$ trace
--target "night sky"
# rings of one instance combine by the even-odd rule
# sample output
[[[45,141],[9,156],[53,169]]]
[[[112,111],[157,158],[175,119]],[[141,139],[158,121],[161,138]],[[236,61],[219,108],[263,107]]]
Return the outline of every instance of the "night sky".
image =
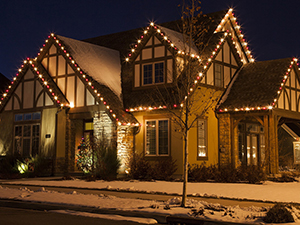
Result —
[[[36,57],[45,40],[51,32],[76,39],[84,39],[131,29],[145,27],[152,21],[159,23],[180,19],[181,10],[178,6],[183,0],[59,0],[1,0],[0,5],[0,72],[9,78],[13,77],[26,57]],[[259,61],[289,57],[300,57],[300,0],[203,0],[201,5],[203,13],[208,13],[233,8],[239,24],[250,49],[255,59]]]

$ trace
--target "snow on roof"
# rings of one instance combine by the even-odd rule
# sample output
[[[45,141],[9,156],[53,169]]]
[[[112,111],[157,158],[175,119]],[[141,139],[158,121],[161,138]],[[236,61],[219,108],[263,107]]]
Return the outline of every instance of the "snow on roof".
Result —
[[[159,26],[161,29],[175,45],[179,50],[187,52],[188,50],[189,52],[189,47],[185,40],[188,40],[188,36],[182,33],[169,29],[165,27]],[[198,54],[198,50],[193,41],[191,44],[191,54]]]
[[[63,41],[65,45],[67,45],[72,56],[81,68],[90,76],[99,83],[108,87],[121,99],[121,68],[120,55],[118,51],[104,47],[73,39],[61,36],[58,36],[59,39]]]

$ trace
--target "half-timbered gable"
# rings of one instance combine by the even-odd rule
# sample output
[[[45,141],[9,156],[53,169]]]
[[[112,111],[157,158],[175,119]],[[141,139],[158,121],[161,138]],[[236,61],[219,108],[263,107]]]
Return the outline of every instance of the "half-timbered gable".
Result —
[[[300,112],[300,105],[299,107],[300,101],[300,89],[299,70],[297,70],[296,66],[291,66],[286,73],[284,85],[281,88],[281,93],[277,101],[276,108],[281,109],[287,110],[295,112]]]
[[[219,115],[219,125],[222,130],[219,136],[220,140],[219,145],[224,150],[220,155],[220,160],[226,163],[232,163],[235,165],[264,165],[267,172],[272,173],[277,173],[279,165],[278,136],[278,130],[282,125],[284,130],[288,130],[289,124],[296,124],[300,118],[298,112],[298,83],[299,72],[296,59],[287,58],[282,59],[251,63],[244,65],[238,73],[234,76],[234,81],[224,93],[217,108]]]

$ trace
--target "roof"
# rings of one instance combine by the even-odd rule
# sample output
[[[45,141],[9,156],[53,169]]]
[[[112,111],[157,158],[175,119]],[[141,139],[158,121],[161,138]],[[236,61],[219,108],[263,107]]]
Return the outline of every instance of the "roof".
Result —
[[[102,46],[117,50],[118,50],[123,58],[130,50],[131,45],[134,45],[143,33],[143,28],[139,28],[126,31],[96,37],[83,40],[83,41]],[[208,14],[203,15],[202,14],[198,20],[198,24],[203,24],[205,30],[207,30],[206,34],[208,34],[205,39],[208,41],[209,37],[213,34],[216,28],[226,13],[227,11],[223,10],[223,11],[216,12]],[[157,25],[166,29],[172,33],[171,35],[175,36],[175,34],[182,33],[182,20],[178,20],[174,21],[163,23]],[[200,43],[196,41],[195,45],[199,48]],[[194,38],[195,40],[199,40],[199,38]],[[201,38],[202,41],[205,38]],[[175,39],[171,41],[176,41]]]
[[[122,64],[122,89],[124,106],[126,109],[139,107],[142,106],[156,106],[169,104],[170,105],[178,104],[178,98],[176,98],[176,90],[174,90],[170,87],[158,87],[161,97],[157,94],[158,92],[156,88],[134,89],[132,84],[133,76],[132,71],[126,69],[126,64]],[[200,52],[204,60],[211,55],[212,50],[211,48],[215,48],[217,42],[219,42],[219,39],[223,32],[215,34],[214,33],[221,20],[222,20],[227,12],[225,10],[205,15],[201,15],[197,22],[197,26],[199,25],[206,32],[203,32],[201,37],[193,36],[194,41],[191,54],[199,54]],[[121,62],[124,62],[125,56],[126,58],[136,44],[138,39],[142,38],[144,29],[140,28],[131,30],[87,39],[83,40],[83,41],[102,46],[114,49],[120,52]],[[182,20],[177,20],[156,25],[159,26],[158,27],[179,50],[184,50],[185,45],[183,40],[182,27]],[[210,49],[206,50],[208,46]]]
[[[64,44],[68,46],[69,51],[75,60],[85,72],[91,76],[95,80],[100,84],[107,86],[109,88],[121,99],[121,69],[120,56],[118,51],[97,45],[92,44],[85,42],[57,35],[58,38],[64,42]]]
[[[291,64],[292,58],[284,58],[286,59],[281,59],[257,62],[245,64],[236,74],[232,80],[228,88],[221,98],[218,105],[217,109],[224,109],[233,110],[236,108],[255,107],[259,107],[271,105],[275,98],[277,97],[280,86],[287,69]]]
[[[5,91],[5,90],[9,84],[10,83],[9,79],[4,76],[4,75],[0,73],[0,93],[6,92]]]

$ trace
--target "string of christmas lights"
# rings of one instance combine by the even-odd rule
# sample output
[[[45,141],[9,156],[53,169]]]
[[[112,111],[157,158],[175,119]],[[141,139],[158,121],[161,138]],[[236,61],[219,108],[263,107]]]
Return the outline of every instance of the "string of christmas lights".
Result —
[[[219,109],[219,112],[238,111],[247,111],[264,110],[272,110],[276,105],[278,101],[280,94],[282,93],[283,87],[285,84],[289,76],[291,71],[294,64],[298,66],[299,66],[298,60],[297,58],[293,58],[286,72],[283,76],[282,83],[281,81],[279,89],[277,92],[277,96],[270,105],[265,106],[249,107],[236,108],[234,109],[235,110],[226,108],[222,109]],[[300,70],[300,68],[297,69]]]
[[[108,111],[117,122],[119,126],[120,125],[135,126],[140,126],[140,124],[136,123],[124,122],[119,119],[110,106],[100,93],[100,91],[96,89],[94,85],[95,81],[89,76],[84,73],[84,72],[79,66],[71,55],[71,54],[66,51],[66,48],[53,32],[48,38],[38,54],[39,57],[43,50],[48,47],[46,43],[50,43],[50,39],[53,39],[56,46],[62,50],[66,58],[69,62],[81,76],[83,81],[84,81],[86,86],[93,90],[94,94],[93,94],[97,101],[103,103]],[[0,102],[0,108],[3,104],[3,100],[8,97],[9,89],[11,89],[13,84],[17,84],[18,79],[21,72],[23,72],[24,64],[31,64],[36,74],[44,86],[49,92],[50,96],[52,96],[52,100],[61,107],[67,107],[71,109],[72,105],[60,95],[58,94],[58,90],[55,91],[53,87],[50,85],[51,81],[47,81],[45,76],[39,71],[37,66],[33,63],[38,60],[36,59],[38,58],[32,59],[27,58],[21,66],[21,67],[8,88],[3,95]]]
[[[145,29],[143,35],[141,35],[137,42],[128,54],[128,57],[124,58],[126,62],[130,62],[130,59],[134,58],[135,54],[138,54],[138,51],[136,51],[140,46],[140,45],[144,44],[145,35],[149,34],[150,29],[154,29],[158,33],[160,34],[161,38],[169,44],[169,47],[173,48],[177,53],[179,55],[188,55],[193,58],[196,58],[200,63],[204,63],[203,70],[198,75],[194,81],[194,83],[189,92],[188,95],[192,93],[195,89],[195,87],[203,77],[203,76],[208,70],[212,62],[216,57],[218,52],[224,43],[224,41],[227,36],[231,36],[231,38],[239,56],[242,58],[242,53],[238,51],[238,42],[234,38],[234,34],[228,30],[224,31],[224,35],[220,40],[217,46],[216,46],[208,59],[201,59],[200,55],[186,53],[182,50],[178,49],[175,45],[163,31],[163,29],[151,22],[149,26]],[[217,27],[214,33],[223,32],[226,24],[230,19],[235,25],[235,32],[236,32],[242,47],[244,51],[249,62],[254,62],[254,60],[242,34],[240,28],[237,24],[236,19],[233,13],[233,9],[229,9],[228,11]],[[161,106],[153,107],[149,106],[147,107],[138,107],[126,109],[127,112],[142,111],[153,110],[167,108],[167,106]],[[173,105],[173,108],[177,108],[179,105]],[[183,102],[179,106],[183,107]],[[243,59],[240,60],[245,63]],[[185,95],[185,100],[187,97]]]

